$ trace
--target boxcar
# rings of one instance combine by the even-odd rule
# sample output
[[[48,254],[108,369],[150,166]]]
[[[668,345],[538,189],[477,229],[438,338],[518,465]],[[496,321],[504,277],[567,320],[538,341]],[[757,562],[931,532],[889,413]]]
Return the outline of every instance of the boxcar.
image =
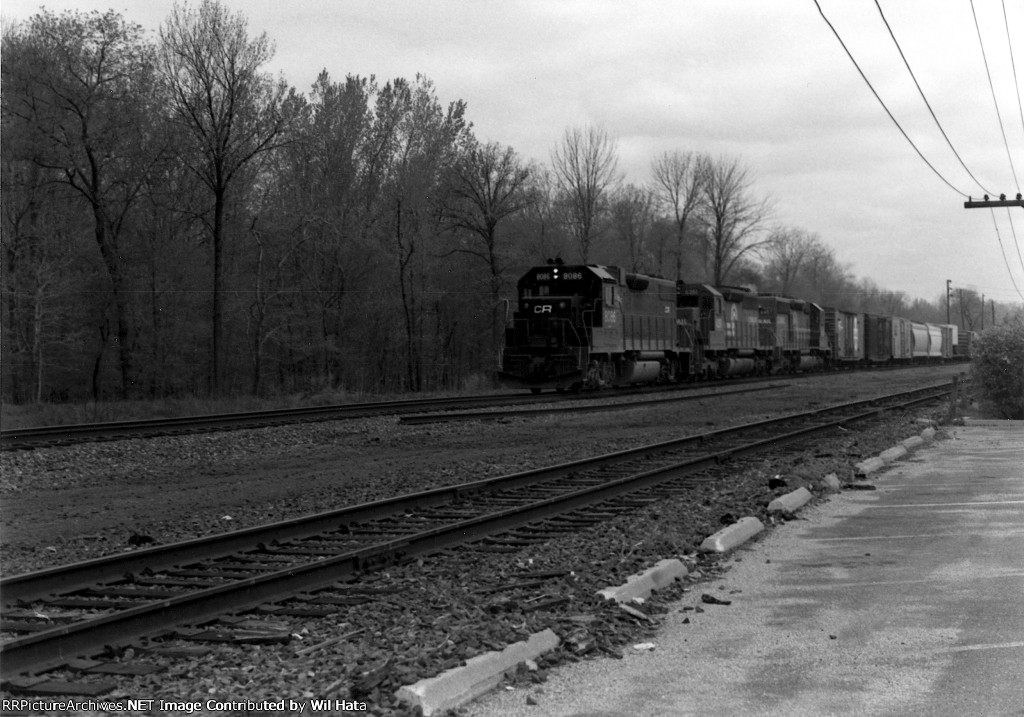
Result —
[[[956,354],[956,350],[959,342],[959,327],[950,323],[945,325],[939,325],[942,337],[941,344],[941,357],[945,360],[953,358]]]
[[[908,361],[912,360],[913,339],[912,328],[912,322],[908,319],[897,317],[892,317],[892,358],[896,361]]]
[[[855,312],[851,312],[827,307],[824,311],[825,319],[825,330],[831,345],[833,361],[840,363],[850,363],[863,361],[865,357],[863,337],[863,315]]]
[[[893,317],[865,314],[864,319],[865,360],[870,363],[888,363],[893,356]]]
[[[973,331],[958,331],[956,344],[954,348],[954,356],[968,358],[972,356],[972,348],[978,337],[978,333]]]
[[[807,310],[809,315],[810,335],[810,343],[811,353],[821,357],[822,361],[827,364],[830,360],[831,356],[831,346],[825,330],[825,310],[820,306],[811,302],[807,302]]]

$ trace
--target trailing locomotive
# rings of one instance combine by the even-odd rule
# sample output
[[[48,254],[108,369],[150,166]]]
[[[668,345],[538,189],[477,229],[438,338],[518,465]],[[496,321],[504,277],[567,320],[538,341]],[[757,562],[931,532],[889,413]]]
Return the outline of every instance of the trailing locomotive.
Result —
[[[822,307],[801,299],[756,293],[749,289],[677,282],[602,265],[565,265],[557,261],[531,269],[519,280],[517,301],[506,328],[499,376],[505,383],[528,387],[536,393],[548,387],[560,390],[714,378],[729,376],[823,370],[840,364],[939,360],[954,357],[957,345],[956,326],[923,324],[896,317],[869,315]]]

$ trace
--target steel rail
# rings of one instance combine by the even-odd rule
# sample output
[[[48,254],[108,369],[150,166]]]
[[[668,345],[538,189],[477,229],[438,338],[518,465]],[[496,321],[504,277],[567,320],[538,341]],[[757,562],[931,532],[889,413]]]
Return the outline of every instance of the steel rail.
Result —
[[[601,412],[615,410],[629,410],[640,407],[647,407],[676,402],[697,400],[779,389],[789,384],[773,384],[766,386],[756,386],[751,388],[727,390],[711,393],[691,394],[623,403],[615,403],[598,405],[533,409],[519,409],[511,411],[480,411],[438,414],[423,414],[403,415],[398,418],[400,423],[414,425],[431,423],[476,420],[496,420],[508,417],[526,418],[535,416],[565,413],[578,413]]]
[[[612,392],[601,392],[529,394],[516,393],[429,399],[403,399],[386,401],[200,415],[5,429],[0,429],[0,452],[113,440],[273,426],[292,423],[350,419],[378,415],[400,415],[444,408],[456,409],[482,405],[494,406],[577,400],[590,401],[607,398]],[[621,388],[615,390],[622,395],[695,390],[710,385],[702,382]],[[787,380],[821,377],[829,374],[813,372],[786,375]],[[731,378],[729,383],[756,383],[766,380],[761,376]],[[870,370],[899,370],[921,366],[876,367]]]
[[[333,557],[161,600],[91,620],[58,627],[6,642],[0,648],[3,677],[59,667],[71,657],[163,631],[184,623],[200,623],[230,610],[243,610],[299,593],[332,585],[352,573],[430,553],[595,503],[681,475],[698,471],[731,458],[788,443],[892,410],[893,406],[876,406],[851,416],[844,416],[737,447],[731,448],[532,503],[454,522],[358,549]],[[879,401],[875,399],[799,414],[791,414],[787,420],[797,420]],[[780,418],[714,432],[735,433],[780,423]],[[947,386],[937,395],[933,391],[903,403],[901,407],[935,399],[950,390]],[[467,485],[472,486],[495,482],[495,478]],[[707,433],[692,439],[707,439]],[[910,393],[923,394],[921,389]],[[607,459],[615,453],[598,458]]]
[[[76,424],[31,427],[0,430],[0,450],[12,450],[47,444],[64,445],[80,442],[111,440],[165,433],[188,432],[290,423],[349,419],[377,415],[388,415],[449,407],[453,409],[481,405],[503,405],[537,401],[537,396],[520,394],[499,394],[495,395],[426,399],[412,399],[227,413]]]

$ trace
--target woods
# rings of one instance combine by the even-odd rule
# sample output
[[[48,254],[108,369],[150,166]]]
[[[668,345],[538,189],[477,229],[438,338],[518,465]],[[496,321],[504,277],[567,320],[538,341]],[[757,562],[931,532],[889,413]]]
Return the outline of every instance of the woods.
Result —
[[[852,309],[900,311],[924,320],[945,320],[945,303],[908,305],[906,297],[855,278],[824,239],[798,228],[775,225],[769,200],[755,192],[751,172],[738,157],[712,157],[696,148],[669,148],[652,162],[648,182],[622,183],[615,139],[601,126],[553,128],[550,167],[520,155],[515,148],[474,134],[470,107],[462,100],[443,102],[431,78],[317,77],[305,91],[274,77],[272,38],[249,33],[245,17],[209,0],[193,8],[178,5],[152,38],[116,13],[39,13],[27,22],[5,28],[2,49],[2,398],[10,403],[314,392],[329,389],[377,392],[434,390],[486,384],[496,363],[508,300],[522,271],[549,258],[615,264],[675,279],[753,285]],[[975,322],[981,312],[977,295],[960,299]]]

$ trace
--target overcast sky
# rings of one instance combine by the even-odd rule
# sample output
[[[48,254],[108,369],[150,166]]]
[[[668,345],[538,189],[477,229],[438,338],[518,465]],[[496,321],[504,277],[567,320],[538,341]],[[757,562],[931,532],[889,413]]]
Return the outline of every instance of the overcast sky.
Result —
[[[870,278],[882,287],[933,301],[944,294],[946,279],[1000,302],[1024,302],[1010,278],[1024,294],[1024,210],[963,209],[964,198],[933,173],[887,116],[811,0],[634,1],[488,0],[223,0],[227,6],[245,12],[252,36],[265,31],[276,44],[276,55],[266,69],[306,92],[322,68],[338,81],[349,73],[386,79],[424,74],[434,82],[441,101],[464,100],[478,139],[512,145],[523,157],[549,163],[551,151],[568,126],[603,125],[617,141],[621,169],[634,184],[649,182],[651,160],[667,150],[693,150],[740,160],[755,180],[755,193],[774,199],[776,223],[816,232],[860,278]],[[1007,1],[1009,39],[1001,0],[974,0],[983,44],[979,40],[969,0],[879,0],[885,15],[932,107],[960,157],[985,189],[1013,197],[1024,184],[1024,126],[1017,87],[1024,86],[1024,2]],[[932,120],[873,1],[819,0],[822,8],[885,103],[923,154],[955,189],[978,199],[984,192],[960,164]],[[44,5],[51,11],[113,9],[154,32],[171,11],[172,0],[51,0]],[[26,20],[41,4],[32,0],[1,0],[4,21]],[[988,59],[996,102],[986,74],[982,44]],[[1011,39],[1019,80],[1016,84],[1010,58]],[[1004,144],[996,100],[1008,145]]]

